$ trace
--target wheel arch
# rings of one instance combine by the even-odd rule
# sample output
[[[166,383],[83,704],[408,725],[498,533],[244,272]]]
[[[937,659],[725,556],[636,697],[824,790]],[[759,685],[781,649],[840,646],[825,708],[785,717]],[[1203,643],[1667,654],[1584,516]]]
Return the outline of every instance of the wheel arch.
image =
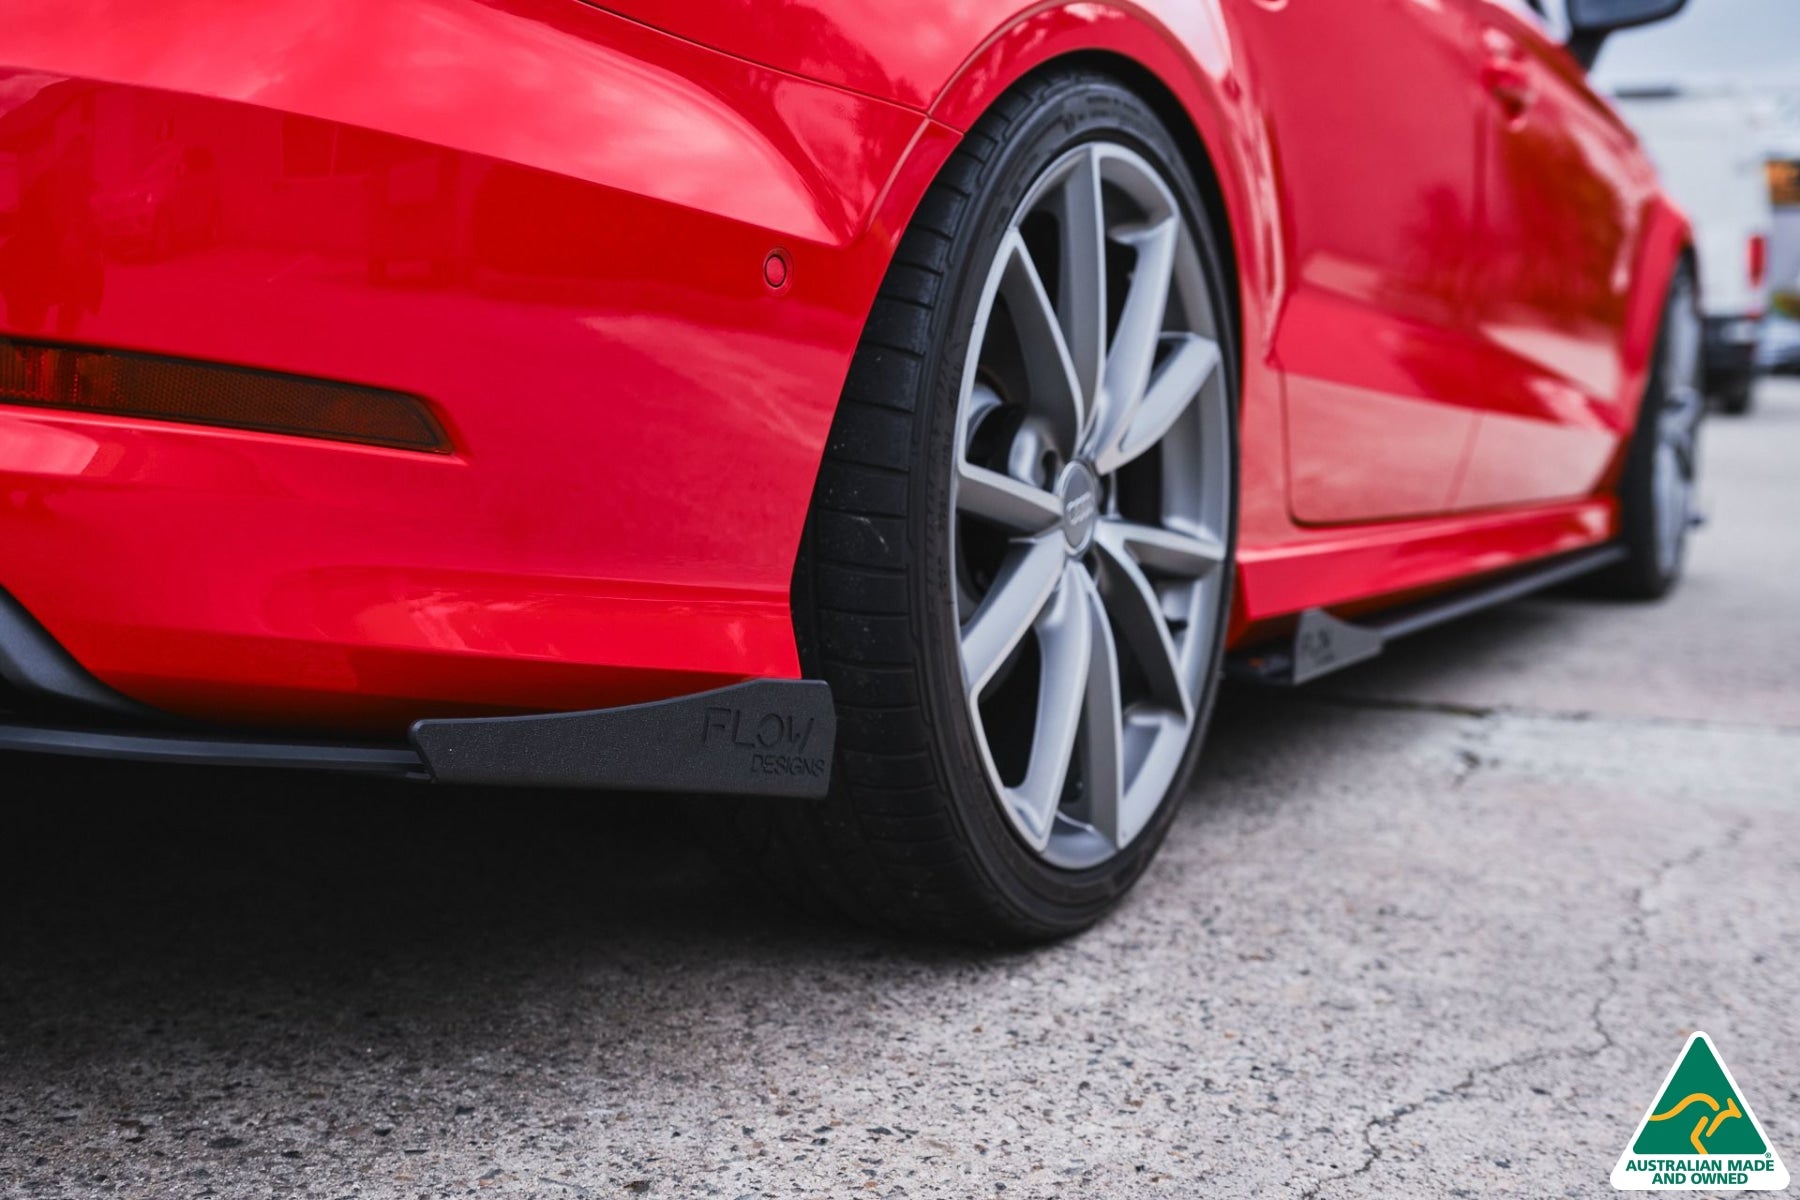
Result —
[[[1149,105],[1175,140],[1203,202],[1205,219],[1233,283],[1226,298],[1234,335],[1239,339],[1240,365],[1247,360],[1246,300],[1269,289],[1252,286],[1245,247],[1261,247],[1256,276],[1272,275],[1272,214],[1260,214],[1247,197],[1265,191],[1270,157],[1256,149],[1267,144],[1232,65],[1236,59],[1228,29],[1207,6],[1150,5],[1146,7],[1075,3],[1030,9],[990,35],[946,81],[929,107],[933,122],[964,132],[1014,87],[1053,71],[1086,70],[1111,77]],[[1189,26],[1179,34],[1171,26],[1178,20]],[[1148,8],[1165,7],[1167,20]]]
[[[1694,272],[1695,286],[1699,287],[1697,252],[1689,219],[1673,202],[1659,192],[1648,204],[1636,275],[1639,285],[1628,310],[1622,350],[1633,401],[1629,415],[1633,420],[1650,372],[1668,293],[1677,272],[1684,266]]]

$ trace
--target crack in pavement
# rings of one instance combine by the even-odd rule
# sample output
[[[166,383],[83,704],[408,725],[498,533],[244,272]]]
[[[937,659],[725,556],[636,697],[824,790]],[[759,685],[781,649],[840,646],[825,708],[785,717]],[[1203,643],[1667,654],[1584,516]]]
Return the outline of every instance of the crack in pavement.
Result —
[[[1497,715],[1474,720],[1459,729],[1457,736],[1462,745],[1458,747],[1450,787],[1461,788],[1470,778],[1485,767],[1499,765],[1500,760],[1486,755],[1502,718]]]
[[[1563,1058],[1591,1061],[1617,1044],[1602,1015],[1603,1007],[1624,989],[1617,945],[1609,947],[1606,956],[1596,968],[1605,983],[1590,1008],[1589,1019],[1600,1044],[1531,1051],[1497,1063],[1469,1068],[1461,1081],[1367,1119],[1362,1130],[1364,1160],[1354,1169],[1321,1178],[1300,1191],[1301,1200],[1317,1200],[1328,1186],[1368,1174],[1386,1155],[1374,1139],[1378,1129],[1393,1129],[1405,1118],[1425,1108],[1465,1097],[1480,1080],[1520,1067]],[[1741,841],[1753,823],[1746,817],[1732,822],[1721,839],[1695,846],[1682,855],[1663,860],[1652,869],[1647,881],[1630,890],[1627,898],[1632,910],[1621,926],[1621,940],[1639,944],[1647,939],[1645,897],[1663,884],[1672,871],[1691,867],[1707,856],[1731,849]]]
[[[1672,871],[1693,866],[1706,856],[1731,849],[1740,843],[1753,824],[1749,818],[1743,817],[1730,823],[1723,837],[1715,844],[1702,844],[1675,858],[1666,859],[1653,869],[1647,882],[1633,889],[1630,895],[1632,910],[1623,930],[1625,937],[1635,945],[1648,941],[1646,923],[1650,912],[1645,905],[1646,897],[1663,884]],[[1595,1006],[1596,1027],[1605,1032],[1598,1015],[1600,1005],[1617,993],[1619,988],[1613,987]],[[1617,955],[1611,951],[1601,966],[1601,970],[1612,973],[1618,965]],[[1636,965],[1635,955],[1630,964],[1634,969]]]

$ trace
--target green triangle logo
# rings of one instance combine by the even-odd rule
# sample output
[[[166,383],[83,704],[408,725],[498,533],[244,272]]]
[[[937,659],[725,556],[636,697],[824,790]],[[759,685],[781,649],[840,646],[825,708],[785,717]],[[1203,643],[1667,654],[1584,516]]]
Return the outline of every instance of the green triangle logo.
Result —
[[[1620,1190],[1778,1190],[1788,1187],[1789,1175],[1773,1145],[1767,1140],[1748,1103],[1707,1035],[1696,1031],[1689,1038],[1612,1173],[1611,1182]]]

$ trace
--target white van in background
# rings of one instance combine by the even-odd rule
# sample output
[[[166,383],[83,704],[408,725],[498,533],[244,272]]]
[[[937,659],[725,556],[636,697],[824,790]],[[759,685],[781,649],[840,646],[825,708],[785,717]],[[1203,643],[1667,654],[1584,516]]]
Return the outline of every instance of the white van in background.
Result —
[[[1753,100],[1731,91],[1664,86],[1618,88],[1613,99],[1657,165],[1668,191],[1685,209],[1695,229],[1705,327],[1706,386],[1709,394],[1725,412],[1744,413],[1750,406],[1758,336],[1767,303],[1768,240],[1773,219],[1765,167],[1765,151]]]

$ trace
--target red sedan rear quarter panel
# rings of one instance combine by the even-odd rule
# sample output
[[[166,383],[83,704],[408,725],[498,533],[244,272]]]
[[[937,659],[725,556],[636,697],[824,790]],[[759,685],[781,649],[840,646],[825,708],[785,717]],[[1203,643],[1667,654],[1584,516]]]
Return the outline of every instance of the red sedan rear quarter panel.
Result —
[[[564,0],[158,4],[8,3],[0,92],[0,156],[20,181],[5,262],[6,332],[260,367],[386,387],[426,397],[456,443],[448,457],[19,408],[0,408],[0,527],[5,585],[92,671],[133,696],[180,712],[279,722],[396,722],[441,711],[576,708],[691,690],[731,678],[798,674],[786,602],[792,561],[835,396],[892,241],[866,232],[906,151],[921,171],[942,155],[918,113],[750,66]],[[205,146],[217,165],[219,215],[210,239],[157,257],[116,252],[88,212],[57,209],[48,238],[31,233],[34,196],[129,196],[161,149]],[[779,293],[765,282],[765,256],[786,252],[793,278]],[[47,278],[67,285],[44,304],[23,293]]]

